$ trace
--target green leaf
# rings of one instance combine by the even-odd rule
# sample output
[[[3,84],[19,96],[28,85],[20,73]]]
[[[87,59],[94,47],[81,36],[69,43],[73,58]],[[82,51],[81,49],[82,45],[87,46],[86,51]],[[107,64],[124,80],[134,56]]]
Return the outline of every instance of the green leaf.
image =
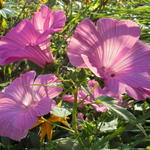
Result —
[[[118,123],[118,119],[117,118],[109,122],[101,122],[97,125],[102,127],[99,128],[101,129],[99,130],[103,132],[111,131],[117,129]],[[102,125],[101,126],[101,124],[102,124]]]
[[[113,112],[117,114],[117,115],[121,117],[128,122],[132,122],[132,123],[136,124],[136,125],[141,131],[146,137],[147,135],[146,133],[145,130],[140,123],[139,124],[136,118],[133,114],[126,109],[115,104],[117,103],[114,102],[117,102],[110,97],[105,96],[101,96],[100,98],[95,101],[96,103],[105,105],[107,107]]]
[[[4,83],[0,83],[0,87],[5,87],[11,82],[6,82]]]
[[[150,150],[150,146],[148,146],[147,145],[146,150]]]
[[[9,15],[13,15],[15,12],[13,9],[9,8],[3,8],[3,10],[5,13],[5,14]]]
[[[81,147],[78,142],[77,140],[72,139],[68,137],[64,138],[60,138],[54,141],[56,142],[59,149],[64,150],[84,150],[82,149],[81,148]]]
[[[111,98],[106,96],[103,96],[101,97],[95,101],[96,103],[105,105],[107,107],[112,111],[116,113],[116,114],[124,119],[124,120],[129,121],[135,121],[136,119],[136,117],[130,112],[126,109],[115,104],[116,101]]]
[[[0,13],[3,17],[7,19],[7,16],[4,10],[2,9],[0,9]]]
[[[60,117],[66,117],[72,113],[65,108],[60,107],[56,106],[55,106],[51,112],[53,115]]]

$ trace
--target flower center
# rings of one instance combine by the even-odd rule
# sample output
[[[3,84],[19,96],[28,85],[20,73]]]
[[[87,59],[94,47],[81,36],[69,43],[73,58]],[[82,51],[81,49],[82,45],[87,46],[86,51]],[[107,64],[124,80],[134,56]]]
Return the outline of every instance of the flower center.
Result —
[[[105,77],[112,77],[112,78],[116,76],[116,74],[111,68],[107,68],[103,66],[102,68],[103,74]]]
[[[115,74],[113,73],[109,76],[114,77],[115,77]]]

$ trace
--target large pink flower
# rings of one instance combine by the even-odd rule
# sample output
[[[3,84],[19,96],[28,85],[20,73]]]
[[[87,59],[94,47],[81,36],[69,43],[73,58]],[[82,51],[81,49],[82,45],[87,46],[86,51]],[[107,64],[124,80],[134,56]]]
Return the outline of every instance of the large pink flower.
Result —
[[[32,19],[30,20],[23,19],[25,20],[23,20],[17,25],[13,28],[1,39],[0,44],[0,65],[4,65],[23,59],[27,59],[35,63],[41,67],[43,67],[48,63],[52,62],[54,58],[53,57],[51,52],[50,51],[50,39],[47,35],[60,31],[63,27],[65,23],[65,14],[61,11],[53,11],[49,9],[46,5],[43,5],[39,11],[35,13]]]
[[[6,136],[10,138],[15,140],[19,140],[23,138],[27,135],[29,129],[33,127],[36,123],[38,121],[38,117],[46,114],[50,112],[51,108],[55,103],[55,101],[51,99],[61,94],[62,88],[58,87],[54,87],[42,86],[44,84],[60,83],[60,82],[56,76],[51,74],[46,75],[42,75],[38,76],[35,80],[36,73],[34,71],[30,71],[30,72],[23,74],[18,78],[11,83],[5,91],[0,93],[0,136]],[[41,86],[39,85],[42,84]]]
[[[79,89],[77,99],[80,109],[81,107],[82,109],[83,105],[90,104],[91,104],[93,108],[98,112],[103,112],[107,111],[107,107],[101,104],[92,104],[90,103],[94,103],[94,99],[95,100],[99,97],[103,95],[103,90],[98,86],[98,82],[94,80],[90,80],[88,81],[88,85],[89,91],[90,91],[92,95],[91,96],[83,90],[81,89]],[[74,96],[72,95],[65,95],[61,98],[65,101],[67,101],[73,103],[74,101]]]
[[[124,93],[128,93],[132,97],[136,99],[143,99],[148,96],[150,96],[150,91],[149,93],[150,85],[150,46],[146,44],[139,40],[140,30],[137,24],[131,21],[119,21],[114,19],[108,18],[98,19],[96,26],[94,24],[91,20],[87,19],[82,21],[77,27],[68,47],[68,54],[71,64],[77,67],[84,68],[89,68],[95,75],[104,79],[105,87],[103,90],[110,96],[119,97]]]

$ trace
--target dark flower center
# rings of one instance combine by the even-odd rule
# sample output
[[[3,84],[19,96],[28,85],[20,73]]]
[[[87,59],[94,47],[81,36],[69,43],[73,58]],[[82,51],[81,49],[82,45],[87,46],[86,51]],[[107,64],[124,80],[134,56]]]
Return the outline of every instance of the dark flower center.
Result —
[[[114,77],[116,75],[113,73],[109,76]]]
[[[114,71],[112,69],[104,67],[103,65],[102,68],[102,69],[105,74],[105,76],[110,77],[115,77],[116,75]]]

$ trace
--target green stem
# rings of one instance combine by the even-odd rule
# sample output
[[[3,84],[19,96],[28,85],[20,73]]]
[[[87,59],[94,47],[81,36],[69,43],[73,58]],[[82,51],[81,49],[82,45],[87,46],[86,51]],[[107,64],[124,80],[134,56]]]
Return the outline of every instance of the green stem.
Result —
[[[74,101],[73,106],[72,119],[73,128],[74,130],[76,135],[78,135],[77,122],[77,116],[76,118],[77,114],[77,107],[78,103],[77,102],[78,88],[76,88],[74,92]]]
[[[72,114],[72,120],[73,128],[75,132],[75,135],[79,143],[84,150],[88,150],[88,148],[84,146],[84,145],[81,138],[80,137],[79,132],[78,134],[77,120],[77,113],[78,101],[77,103],[78,96],[77,98],[78,94],[78,88],[75,88],[74,95],[73,111]]]

